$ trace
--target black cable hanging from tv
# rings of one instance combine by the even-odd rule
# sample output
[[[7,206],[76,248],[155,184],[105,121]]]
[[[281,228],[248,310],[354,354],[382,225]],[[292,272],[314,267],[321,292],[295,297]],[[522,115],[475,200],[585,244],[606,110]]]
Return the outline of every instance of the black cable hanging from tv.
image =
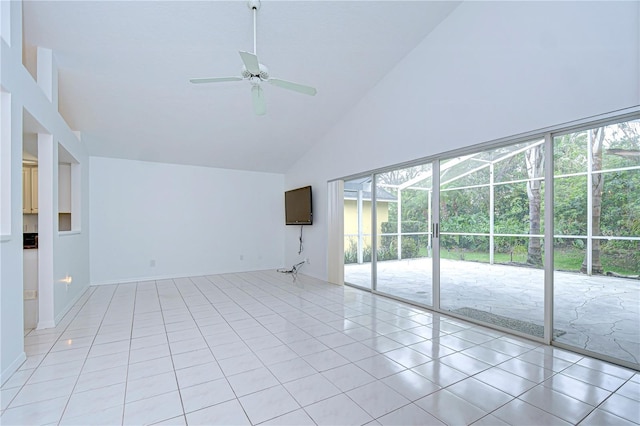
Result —
[[[302,240],[303,229],[304,225],[301,225],[301,227],[299,239],[299,250],[298,255],[300,255],[302,253],[303,249],[303,238]]]

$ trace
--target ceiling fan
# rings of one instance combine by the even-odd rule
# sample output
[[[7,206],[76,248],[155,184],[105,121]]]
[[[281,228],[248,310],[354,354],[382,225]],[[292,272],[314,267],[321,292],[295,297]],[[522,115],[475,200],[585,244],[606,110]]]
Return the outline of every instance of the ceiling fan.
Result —
[[[260,0],[251,0],[247,4],[253,14],[253,36],[254,46],[253,53],[244,51],[239,52],[243,65],[241,76],[210,78],[194,78],[189,80],[192,84],[213,83],[235,81],[248,80],[251,85],[254,112],[258,115],[264,115],[266,112],[266,104],[261,83],[267,82],[275,86],[290,90],[307,95],[314,96],[317,92],[316,88],[288,81],[270,77],[267,67],[260,63],[257,56],[256,37],[256,20],[257,12],[260,7]]]

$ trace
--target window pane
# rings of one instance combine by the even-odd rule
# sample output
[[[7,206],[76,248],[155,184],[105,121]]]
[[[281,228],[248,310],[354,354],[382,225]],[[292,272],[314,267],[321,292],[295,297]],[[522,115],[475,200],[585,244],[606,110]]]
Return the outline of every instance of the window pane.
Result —
[[[395,170],[382,174],[376,175],[377,215],[377,228],[379,233],[377,253],[376,276],[376,290],[409,300],[428,305],[432,305],[432,270],[430,225],[431,221],[432,171],[431,163]]]

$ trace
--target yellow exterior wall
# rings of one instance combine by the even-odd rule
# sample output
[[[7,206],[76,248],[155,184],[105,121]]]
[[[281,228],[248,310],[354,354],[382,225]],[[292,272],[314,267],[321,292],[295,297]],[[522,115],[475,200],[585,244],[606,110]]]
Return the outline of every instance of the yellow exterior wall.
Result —
[[[349,239],[353,238],[357,241],[358,226],[357,205],[357,200],[344,200],[344,222],[345,244],[345,251],[349,246]],[[363,211],[362,216],[363,230],[363,234],[371,234],[371,201],[363,201]],[[377,213],[378,223],[377,232],[381,233],[381,223],[388,221],[389,211],[389,202],[377,202]],[[371,239],[370,235],[363,238],[365,246],[371,246]],[[349,238],[348,234],[353,234],[353,236]]]

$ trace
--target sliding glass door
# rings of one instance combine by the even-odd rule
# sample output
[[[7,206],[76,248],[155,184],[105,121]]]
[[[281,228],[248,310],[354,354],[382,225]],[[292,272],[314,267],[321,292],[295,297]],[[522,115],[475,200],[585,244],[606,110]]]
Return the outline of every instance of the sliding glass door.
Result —
[[[460,157],[435,159],[372,174],[345,182],[345,282],[541,341],[571,348],[636,368],[640,366],[640,228],[640,121],[636,113],[633,120],[599,122],[595,125],[542,135],[464,153]]]
[[[440,169],[440,307],[455,314],[539,338],[544,337],[544,272],[543,268],[544,156],[544,140],[538,139],[442,161]]]
[[[640,282],[637,278],[640,274],[640,120],[635,120],[554,136],[554,143],[554,327],[562,332],[553,336],[556,342],[638,365],[640,361]]]
[[[373,244],[371,231],[372,217],[372,176],[366,176],[361,178],[344,181],[344,281],[350,284],[370,289],[372,288],[371,274],[372,250]]]
[[[431,236],[433,175],[431,162],[406,168],[392,170],[375,176],[376,200],[377,259],[376,268],[376,287],[377,291],[425,305],[432,305],[432,240]]]

